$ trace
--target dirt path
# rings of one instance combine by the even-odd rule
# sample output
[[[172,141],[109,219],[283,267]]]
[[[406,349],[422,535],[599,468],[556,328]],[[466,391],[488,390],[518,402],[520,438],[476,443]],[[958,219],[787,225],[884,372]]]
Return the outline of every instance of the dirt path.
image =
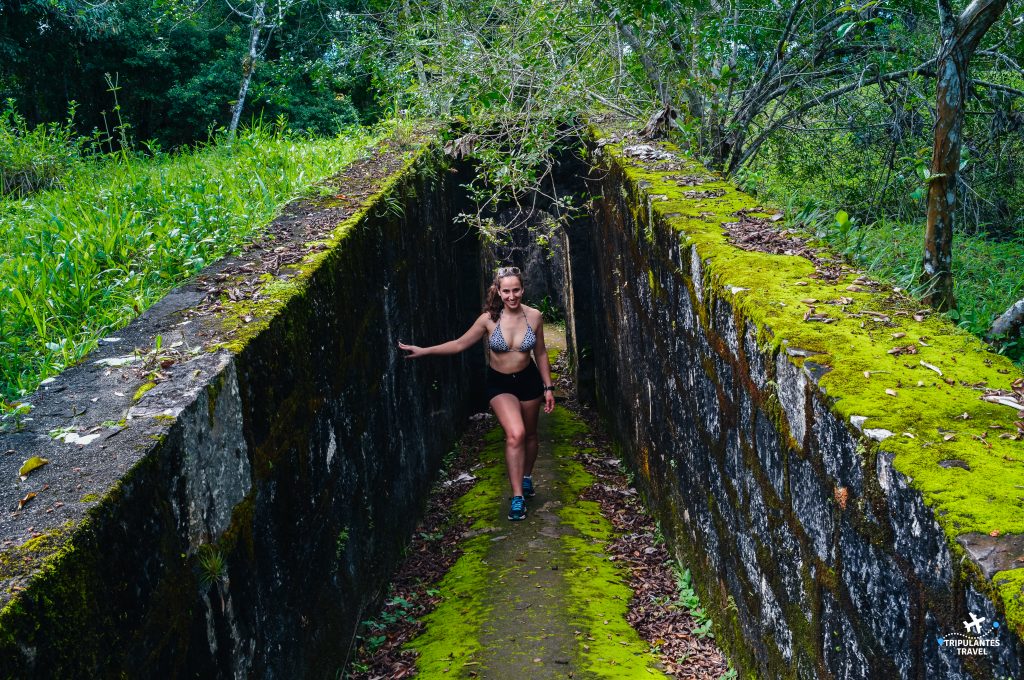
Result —
[[[432,495],[424,518],[393,581],[381,611],[366,623],[356,641],[354,662],[341,677],[359,680],[446,678],[676,678],[683,680],[708,680],[733,676],[710,634],[706,614],[694,610],[694,596],[678,571],[673,573],[667,551],[603,433],[590,431],[585,421],[561,405],[550,415],[540,414],[540,455],[533,475],[538,494],[528,501],[529,516],[521,523],[506,520],[510,489],[505,474],[503,432],[492,415],[476,415],[442,481]],[[559,328],[544,328],[552,359],[566,343]],[[571,394],[557,394],[561,404],[575,404]],[[553,375],[557,384],[572,386]]]
[[[416,667],[421,678],[480,677],[498,679],[541,678],[639,678],[665,677],[658,661],[624,618],[631,592],[625,585],[625,576],[605,551],[613,529],[594,502],[577,500],[579,493],[593,481],[573,455],[585,447],[587,427],[562,407],[540,421],[540,457],[534,476],[538,488],[525,521],[513,523],[506,520],[508,488],[503,462],[503,441],[500,427],[489,433],[477,484],[456,503],[457,514],[475,519],[461,557],[438,587],[443,603],[425,619],[426,630],[409,645],[420,653]]]
[[[480,467],[473,472],[480,480],[456,502],[455,513],[473,522],[461,557],[438,586],[441,605],[425,618],[425,631],[408,645],[419,652],[417,667],[419,678],[475,677],[516,680],[523,678],[664,678],[660,663],[626,620],[627,606],[632,593],[625,585],[625,575],[606,551],[614,530],[595,502],[579,500],[579,493],[594,482],[575,456],[588,447],[587,425],[560,406],[551,415],[540,415],[540,453],[534,473],[537,495],[528,501],[528,518],[521,523],[506,520],[509,486],[505,473],[503,433],[497,423],[487,436]],[[557,329],[546,329],[548,346],[561,349],[565,341]]]

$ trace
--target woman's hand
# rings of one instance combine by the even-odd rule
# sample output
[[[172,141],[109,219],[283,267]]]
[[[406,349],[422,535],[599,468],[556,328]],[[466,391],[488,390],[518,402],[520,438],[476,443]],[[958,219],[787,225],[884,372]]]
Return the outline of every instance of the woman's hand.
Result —
[[[554,396],[553,391],[547,389],[544,393],[544,397],[545,403],[544,408],[544,412],[550,414],[554,410],[555,404],[555,400]]]
[[[409,359],[418,358],[426,355],[425,349],[421,347],[414,345],[405,344],[400,341],[397,343],[399,348],[410,353],[404,356],[405,359]]]

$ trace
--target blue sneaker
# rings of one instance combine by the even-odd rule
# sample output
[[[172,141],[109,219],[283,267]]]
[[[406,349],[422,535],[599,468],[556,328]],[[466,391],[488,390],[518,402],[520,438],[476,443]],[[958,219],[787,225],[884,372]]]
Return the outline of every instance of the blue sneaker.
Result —
[[[531,498],[535,496],[535,490],[531,477],[524,477],[522,481],[522,485],[524,497]]]
[[[515,496],[511,498],[511,503],[508,515],[508,519],[512,521],[517,521],[525,519],[527,514],[524,496]]]

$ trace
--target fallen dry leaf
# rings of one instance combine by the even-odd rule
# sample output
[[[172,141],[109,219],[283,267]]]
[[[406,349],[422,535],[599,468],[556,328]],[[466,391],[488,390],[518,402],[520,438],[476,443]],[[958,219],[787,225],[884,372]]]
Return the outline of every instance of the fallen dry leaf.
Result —
[[[22,481],[25,481],[30,473],[48,464],[50,460],[36,456],[35,456],[25,460],[18,473]]]
[[[29,492],[25,497],[20,500],[19,499],[18,508],[20,510],[22,509],[37,496],[37,492]]]

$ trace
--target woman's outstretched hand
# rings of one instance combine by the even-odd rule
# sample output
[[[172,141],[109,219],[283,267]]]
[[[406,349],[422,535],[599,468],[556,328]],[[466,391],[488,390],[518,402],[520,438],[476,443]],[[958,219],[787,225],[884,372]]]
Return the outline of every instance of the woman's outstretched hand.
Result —
[[[399,349],[409,352],[404,358],[407,359],[417,358],[425,355],[424,348],[414,345],[405,344],[399,341],[398,344]]]
[[[554,410],[555,404],[555,400],[553,392],[549,390],[544,392],[545,405],[544,406],[544,412],[550,414]]]

